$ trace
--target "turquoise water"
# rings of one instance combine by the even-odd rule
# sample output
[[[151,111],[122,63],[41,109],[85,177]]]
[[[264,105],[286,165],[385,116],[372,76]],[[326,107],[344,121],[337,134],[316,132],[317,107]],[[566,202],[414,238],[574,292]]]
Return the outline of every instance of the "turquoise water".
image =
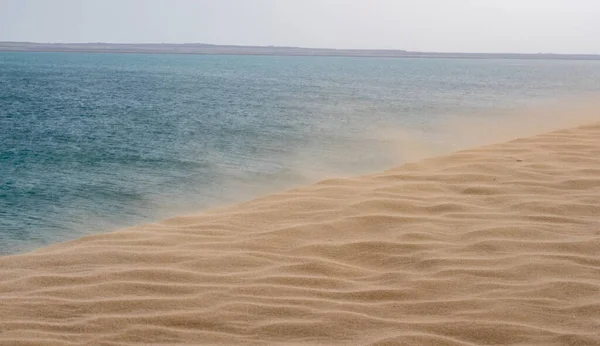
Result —
[[[544,99],[600,90],[600,63],[587,61],[476,60],[221,56],[47,53],[0,53],[0,254],[14,253],[85,235],[240,201],[295,185],[308,183],[328,174],[359,174],[383,169],[403,163],[376,134],[380,130],[401,126],[426,130],[449,114],[463,113],[481,117],[485,110],[509,110]]]

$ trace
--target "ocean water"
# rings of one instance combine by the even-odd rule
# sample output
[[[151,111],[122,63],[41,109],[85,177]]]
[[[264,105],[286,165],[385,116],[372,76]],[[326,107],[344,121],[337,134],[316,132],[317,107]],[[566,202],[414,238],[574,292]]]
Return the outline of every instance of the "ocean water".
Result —
[[[426,132],[447,115],[460,113],[484,117],[491,110],[510,110],[552,98],[600,90],[600,62],[588,61],[417,59],[103,54],[62,53],[0,53],[0,254],[16,253],[87,235],[244,200],[328,176],[368,173],[403,163],[380,134],[397,127],[415,127]],[[432,131],[431,141],[438,140]]]

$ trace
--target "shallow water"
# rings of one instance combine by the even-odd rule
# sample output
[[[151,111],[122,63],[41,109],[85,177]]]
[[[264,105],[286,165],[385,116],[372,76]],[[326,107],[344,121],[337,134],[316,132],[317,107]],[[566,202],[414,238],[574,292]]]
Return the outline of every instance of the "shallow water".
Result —
[[[329,175],[359,174],[384,169],[404,162],[380,133],[396,128],[417,128],[430,136],[430,141],[440,141],[433,130],[438,122],[453,114],[470,114],[474,117],[491,116],[549,99],[600,90],[600,62],[590,61],[416,59],[162,55],[58,53],[0,53],[0,254],[14,253],[86,235],[247,199],[295,185],[308,183]]]

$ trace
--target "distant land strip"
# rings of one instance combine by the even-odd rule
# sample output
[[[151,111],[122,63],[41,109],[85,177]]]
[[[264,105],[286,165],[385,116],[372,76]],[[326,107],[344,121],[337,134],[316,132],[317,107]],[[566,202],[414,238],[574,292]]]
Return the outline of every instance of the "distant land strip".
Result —
[[[377,57],[400,58],[458,58],[481,59],[547,59],[570,60],[600,60],[600,55],[590,54],[561,54],[543,53],[533,54],[511,53],[453,53],[417,52],[402,50],[346,49],[308,48],[273,46],[249,46],[219,45],[196,43],[174,44],[126,44],[104,43],[44,43],[22,42],[0,42],[0,51],[9,52],[78,52],[101,53],[135,53],[158,54],[188,54],[211,55],[258,55],[281,56],[321,56],[344,57]]]

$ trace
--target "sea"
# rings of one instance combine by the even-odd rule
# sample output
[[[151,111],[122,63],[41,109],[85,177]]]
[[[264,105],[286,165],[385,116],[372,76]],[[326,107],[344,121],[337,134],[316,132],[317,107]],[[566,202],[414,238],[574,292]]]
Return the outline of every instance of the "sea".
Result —
[[[215,208],[330,177],[371,173],[400,165],[409,159],[398,154],[396,138],[404,133],[393,129],[417,129],[431,142],[447,148],[435,125],[447,117],[459,114],[477,118],[495,116],[553,98],[600,91],[600,61],[400,58],[301,57],[133,54],[0,52],[0,255],[15,254],[88,235]]]

